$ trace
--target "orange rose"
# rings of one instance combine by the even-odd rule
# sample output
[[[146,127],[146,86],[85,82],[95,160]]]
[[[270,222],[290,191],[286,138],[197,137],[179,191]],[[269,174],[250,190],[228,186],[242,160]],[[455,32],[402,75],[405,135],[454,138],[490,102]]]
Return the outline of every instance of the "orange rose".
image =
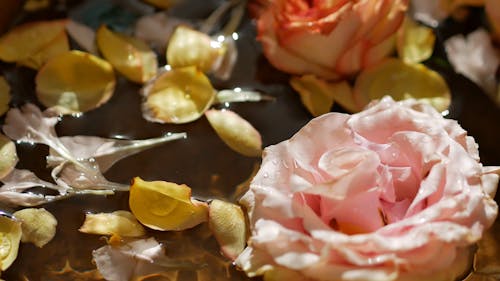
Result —
[[[275,67],[285,72],[296,74],[313,74],[328,79],[334,79],[343,76],[354,74],[360,70],[379,61],[390,53],[393,49],[393,35],[401,25],[409,0],[376,0],[326,1],[316,0],[312,1],[300,0],[257,0],[252,3],[252,10],[257,20],[258,38],[263,46],[265,56]]]

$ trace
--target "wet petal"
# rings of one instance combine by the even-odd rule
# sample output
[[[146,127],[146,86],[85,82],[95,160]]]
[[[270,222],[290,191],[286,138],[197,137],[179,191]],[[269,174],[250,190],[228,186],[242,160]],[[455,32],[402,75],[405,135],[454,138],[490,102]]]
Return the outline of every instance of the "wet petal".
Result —
[[[52,58],[41,68],[36,77],[36,85],[37,95],[40,102],[47,107],[51,107],[58,112],[63,114],[85,112],[98,107],[109,100],[113,93],[116,82],[112,67],[109,63],[91,54],[79,51],[69,51]]]
[[[233,260],[242,252],[246,244],[246,227],[245,218],[242,209],[237,205],[219,200],[216,199],[211,202],[209,206],[209,226],[213,233],[221,248],[222,253],[229,258]]]
[[[26,61],[30,59],[34,56],[43,57],[49,57],[54,54],[54,50],[50,45],[55,42],[59,45],[61,39],[56,39],[60,36],[66,37],[64,30],[66,24],[66,20],[58,20],[56,21],[30,22],[19,26],[11,30],[11,31],[0,38],[0,60],[11,62]],[[49,53],[44,53],[46,49]],[[39,35],[43,33],[43,37]],[[59,50],[59,46],[55,49]]]
[[[262,142],[260,133],[247,121],[235,113],[229,110],[217,110],[214,109],[206,111],[205,114],[209,122],[221,139],[233,150],[246,156],[253,157],[257,157],[261,155],[262,151]]]
[[[11,99],[10,86],[7,81],[3,76],[0,76],[0,115],[2,115],[6,113],[9,108],[9,104]]]
[[[350,112],[357,112],[361,109],[355,102],[350,86],[346,81],[336,82],[329,82],[316,77],[313,75],[305,75],[300,77],[293,77],[290,81],[291,86],[299,93],[302,102],[311,113],[314,116],[318,116],[329,112],[334,103],[337,102],[345,109]]]
[[[56,233],[57,219],[49,212],[43,208],[27,208],[21,210],[14,213],[14,217],[21,221],[22,232],[22,236],[21,241],[24,243],[30,242],[41,248],[53,239]]]
[[[195,226],[207,220],[207,204],[191,199],[191,189],[185,185],[178,185],[174,183],[161,181],[154,181],[148,182],[136,177],[133,182],[130,188],[129,206],[132,212],[141,223],[155,230],[184,230]]]
[[[450,91],[444,79],[436,72],[421,64],[407,64],[397,59],[388,59],[388,60],[362,71],[356,80],[354,88],[354,95],[358,104],[363,105],[367,105],[370,101],[379,99],[386,95],[390,95],[395,100],[400,100],[412,98],[428,103],[441,112],[446,110],[450,104],[451,100]]]
[[[135,38],[111,31],[104,25],[98,29],[96,37],[98,47],[103,55],[117,70],[119,72],[132,81],[139,83],[143,83],[156,76],[158,66],[156,54],[143,42]]]
[[[18,161],[15,144],[8,138],[0,133],[0,179],[2,179],[8,175],[13,170],[16,165]]]
[[[223,56],[226,50],[223,44],[212,40],[208,35],[190,28],[181,24],[175,30],[170,39],[166,53],[167,61],[171,67],[175,67],[197,66],[202,72],[210,72]]]
[[[153,122],[166,123],[175,123],[177,124],[190,122],[197,119],[210,107],[214,100],[215,96],[215,92],[209,80],[203,73],[192,66],[193,67],[178,68],[169,70],[161,74],[154,80],[143,88],[143,94],[145,98],[143,105],[143,115],[145,119]]]
[[[107,235],[118,235],[122,237],[139,237],[145,235],[145,229],[129,211],[118,210],[111,213],[86,214],[84,223],[79,230],[81,232],[90,234]]]
[[[419,63],[428,59],[432,55],[435,41],[435,37],[433,29],[417,23],[409,17],[407,17],[397,34],[397,49],[399,57],[406,63]]]
[[[0,216],[0,270],[3,271],[10,267],[10,266],[14,261],[17,257],[19,245],[21,238],[21,222],[15,221],[3,216]]]

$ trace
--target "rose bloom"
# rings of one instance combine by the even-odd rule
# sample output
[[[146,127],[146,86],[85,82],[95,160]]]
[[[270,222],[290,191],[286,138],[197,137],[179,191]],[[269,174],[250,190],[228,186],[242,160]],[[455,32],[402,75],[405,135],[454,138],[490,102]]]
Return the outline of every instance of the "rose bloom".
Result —
[[[360,0],[330,1],[316,0],[312,1],[298,0],[254,0],[250,6],[257,21],[258,38],[263,46],[264,54],[273,66],[285,72],[296,74],[313,74],[326,79],[332,79],[355,73],[362,69],[379,61],[393,51],[394,43],[394,34],[402,23],[409,0]]]
[[[445,119],[430,106],[411,100],[397,102],[385,97],[380,102],[371,104],[366,110],[353,115],[331,113],[315,118],[290,139],[265,149],[262,165],[241,202],[247,207],[251,228],[251,236],[247,247],[236,260],[236,264],[250,276],[264,275],[264,280],[453,280],[469,270],[475,243],[481,238],[482,234],[495,220],[498,208],[492,197],[497,187],[500,167],[483,167],[479,161],[477,143],[453,120]]]

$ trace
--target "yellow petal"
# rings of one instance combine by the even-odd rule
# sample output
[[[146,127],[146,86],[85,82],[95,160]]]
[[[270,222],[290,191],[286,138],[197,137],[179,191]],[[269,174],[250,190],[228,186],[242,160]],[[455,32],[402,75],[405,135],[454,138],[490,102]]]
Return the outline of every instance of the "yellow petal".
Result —
[[[41,103],[47,107],[52,107],[62,114],[83,112],[88,111],[97,107],[109,100],[113,93],[116,82],[112,67],[109,63],[91,54],[79,51],[70,51],[59,55],[50,59],[39,71],[36,77],[36,89],[38,98]]]
[[[22,232],[22,236],[21,241],[24,243],[30,242],[41,248],[53,239],[56,233],[57,220],[52,214],[43,208],[27,208],[18,211],[14,213],[14,217],[21,221]]]
[[[4,178],[7,175],[13,170],[16,165],[18,161],[15,144],[8,138],[0,133],[0,179]]]
[[[328,82],[318,78],[313,75],[305,75],[300,77],[292,77],[290,81],[291,86],[299,93],[302,102],[311,114],[316,117],[329,112],[334,103],[337,102],[345,109],[350,112],[357,112],[361,109],[359,107],[355,102],[350,86],[346,81],[336,82]]]
[[[143,89],[143,93],[145,96],[145,101],[143,105],[144,116],[147,120],[164,123],[185,123],[193,121],[199,118],[210,106],[214,100],[216,91],[213,88],[209,80],[203,73],[192,66],[193,67],[178,68],[169,70],[163,73]]]
[[[139,237],[145,235],[145,230],[143,227],[132,214],[128,211],[119,210],[111,213],[86,214],[84,223],[79,230],[81,232],[90,234],[107,235],[118,235],[122,237]]]
[[[53,42],[55,38],[64,34],[65,24],[66,26],[66,20],[58,20],[54,21],[30,22],[14,28],[9,32],[0,38],[0,60],[8,62],[14,62],[27,60],[45,48]]]
[[[56,36],[53,40],[46,45],[42,47],[39,51],[33,54],[29,57],[25,59],[20,60],[18,63],[25,66],[35,69],[39,69],[41,67],[51,58],[59,54],[66,52],[70,50],[68,38],[65,32],[61,32],[60,34]]]
[[[3,216],[0,216],[0,270],[3,271],[7,269],[14,261],[17,257],[20,242],[21,238],[21,222],[15,221]]]
[[[386,95],[390,95],[395,100],[400,100],[412,98],[428,103],[435,107],[439,112],[446,111],[451,101],[450,91],[444,79],[436,72],[421,64],[407,64],[398,59],[387,59],[386,61],[364,70],[360,74],[356,80],[354,88],[354,95],[358,104],[365,106],[372,100],[379,99]]]
[[[143,224],[153,229],[166,231],[169,230],[184,230],[195,226],[207,220],[208,211],[207,204],[191,199],[191,189],[185,185],[179,185],[174,183],[161,181],[154,181],[148,182],[136,177],[130,189],[129,205],[132,212],[137,219]]]
[[[23,7],[24,10],[30,12],[34,12],[39,10],[44,9],[50,6],[50,0],[26,0]]]
[[[97,44],[99,49],[103,55],[116,69],[119,72],[132,81],[139,83],[143,83],[156,76],[158,67],[156,54],[143,42],[135,38],[111,31],[104,25],[98,29],[96,36]]]
[[[406,17],[404,22],[397,34],[397,49],[399,57],[406,63],[419,63],[430,58],[433,52],[435,40],[435,35],[433,29],[417,23],[409,17]]]
[[[205,114],[210,124],[222,140],[233,150],[243,155],[251,157],[257,157],[261,155],[262,151],[262,142],[260,133],[247,121],[235,113],[229,110],[217,110],[214,109],[206,111]]]
[[[2,115],[6,113],[9,108],[9,104],[11,99],[10,87],[8,83],[4,77],[0,75],[0,115]]]
[[[163,9],[167,9],[169,8],[177,2],[179,1],[177,0],[142,0],[145,2],[159,8]]]
[[[181,25],[176,28],[169,41],[166,52],[167,62],[171,67],[177,67],[196,66],[205,73],[210,71],[222,58],[226,50],[223,43],[213,41],[208,35],[185,26]]]
[[[215,199],[209,204],[209,226],[213,233],[221,248],[222,253],[227,257],[233,260],[242,252],[246,244],[246,224],[243,212],[239,206],[234,204]]]

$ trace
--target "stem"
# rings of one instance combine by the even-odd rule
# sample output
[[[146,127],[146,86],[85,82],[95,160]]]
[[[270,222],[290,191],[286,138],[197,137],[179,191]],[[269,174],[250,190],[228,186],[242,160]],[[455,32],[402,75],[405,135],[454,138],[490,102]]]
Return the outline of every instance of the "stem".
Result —
[[[228,24],[223,28],[222,35],[229,35],[233,33],[236,29],[241,21],[242,17],[244,13],[246,4],[246,0],[229,0],[220,6],[210,14],[210,15],[204,22],[199,29],[199,31],[209,35],[213,30],[217,23],[221,20],[222,16],[234,6],[239,5],[232,12],[231,17]]]
[[[222,33],[224,36],[228,36],[232,34],[236,31],[242,20],[245,12],[246,2],[248,1],[244,0],[241,0],[241,2],[239,2],[237,7],[233,9],[231,13],[231,17],[229,21],[223,29]]]

